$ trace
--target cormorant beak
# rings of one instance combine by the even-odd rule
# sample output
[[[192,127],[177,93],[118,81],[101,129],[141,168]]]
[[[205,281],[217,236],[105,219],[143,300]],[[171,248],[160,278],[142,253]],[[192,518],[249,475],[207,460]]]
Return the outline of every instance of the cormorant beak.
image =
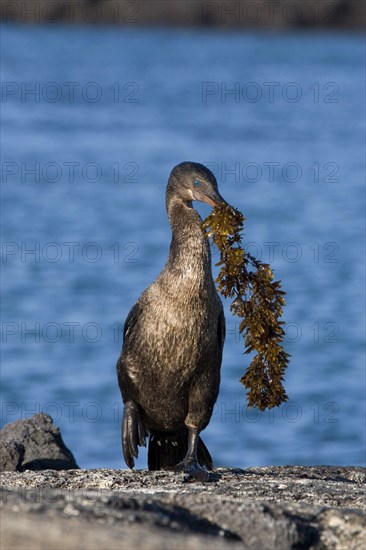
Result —
[[[204,202],[208,204],[213,207],[225,204],[228,205],[228,204],[218,192],[219,191],[213,190],[203,192],[195,190],[194,189],[193,195],[194,193],[194,198],[199,201]]]

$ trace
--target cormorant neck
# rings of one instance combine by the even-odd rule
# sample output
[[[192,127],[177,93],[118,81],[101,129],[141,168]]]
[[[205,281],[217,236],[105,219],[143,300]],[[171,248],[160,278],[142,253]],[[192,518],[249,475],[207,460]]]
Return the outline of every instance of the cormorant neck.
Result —
[[[186,237],[197,233],[197,235],[203,235],[203,231],[201,226],[202,220],[197,211],[192,207],[192,201],[185,201],[178,197],[172,197],[167,202],[167,212],[172,231],[173,237],[178,239],[179,241]]]
[[[192,206],[192,201],[185,201],[178,197],[172,197],[167,202],[167,210],[170,223],[172,230],[172,238],[168,263],[171,266],[189,268],[206,271],[207,268],[211,271],[211,264],[210,249],[208,240],[202,228],[202,220],[198,213]]]

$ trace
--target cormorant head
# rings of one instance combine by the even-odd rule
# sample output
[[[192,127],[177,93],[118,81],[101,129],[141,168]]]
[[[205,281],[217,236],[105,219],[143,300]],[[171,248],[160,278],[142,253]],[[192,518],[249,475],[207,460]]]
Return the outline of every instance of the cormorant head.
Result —
[[[183,162],[174,167],[170,175],[167,190],[167,203],[172,197],[177,197],[186,202],[190,202],[194,200],[205,202],[212,206],[223,204],[227,204],[219,193],[216,179],[212,172],[202,164],[191,162]]]

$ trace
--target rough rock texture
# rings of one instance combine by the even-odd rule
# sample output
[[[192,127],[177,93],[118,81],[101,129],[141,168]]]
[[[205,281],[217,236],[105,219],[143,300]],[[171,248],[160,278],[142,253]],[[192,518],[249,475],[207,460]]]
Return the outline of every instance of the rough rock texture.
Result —
[[[0,432],[0,471],[15,471],[52,469],[56,470],[67,469],[79,468],[72,454],[65,445],[62,439],[59,429],[53,425],[53,421],[51,417],[43,413],[40,413],[27,420],[18,420],[5,426]]]
[[[201,0],[175,0],[171,2],[160,0],[93,0],[0,0],[0,19],[5,22],[40,23],[78,23],[97,24],[102,23],[127,25],[131,27],[138,25],[187,25],[229,28],[296,28],[300,27],[341,28],[350,28],[361,29],[365,27],[365,0],[276,0],[272,2],[268,0],[215,0],[211,1]]]
[[[2,534],[1,547],[5,549],[72,549],[117,548],[168,549],[172,548],[205,549],[260,549],[365,550],[366,530],[364,491],[365,469],[358,467],[313,467],[285,466],[238,469],[216,469],[205,485],[186,481],[182,475],[171,472],[100,470],[41,471],[11,472],[0,474],[2,515]]]

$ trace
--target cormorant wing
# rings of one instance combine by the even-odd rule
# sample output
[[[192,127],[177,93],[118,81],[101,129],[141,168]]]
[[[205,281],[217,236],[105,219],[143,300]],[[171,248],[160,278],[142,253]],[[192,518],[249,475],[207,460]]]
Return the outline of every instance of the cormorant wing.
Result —
[[[123,333],[123,342],[125,343],[131,333],[137,322],[141,313],[142,309],[142,308],[138,301],[131,309],[127,316],[127,317],[124,324]]]
[[[141,313],[142,308],[138,301],[131,309],[126,318],[123,329],[123,338],[122,349],[116,365],[117,369],[119,386],[122,394],[123,402],[125,403],[129,401],[133,398],[133,392],[131,389],[131,382],[128,376],[128,358],[129,352],[133,351],[133,342],[131,338]]]

